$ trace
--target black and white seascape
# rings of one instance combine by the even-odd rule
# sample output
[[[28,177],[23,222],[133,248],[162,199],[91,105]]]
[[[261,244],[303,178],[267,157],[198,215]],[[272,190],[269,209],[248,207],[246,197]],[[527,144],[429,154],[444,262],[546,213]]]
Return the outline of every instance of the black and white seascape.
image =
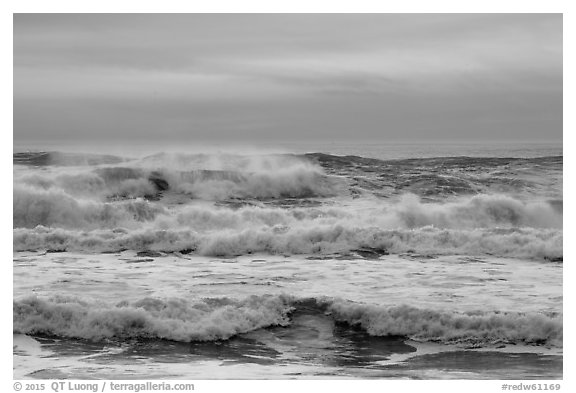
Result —
[[[13,284],[13,347],[15,379],[559,379],[563,378],[563,289],[562,15],[552,14],[236,14],[35,14],[14,15]]]

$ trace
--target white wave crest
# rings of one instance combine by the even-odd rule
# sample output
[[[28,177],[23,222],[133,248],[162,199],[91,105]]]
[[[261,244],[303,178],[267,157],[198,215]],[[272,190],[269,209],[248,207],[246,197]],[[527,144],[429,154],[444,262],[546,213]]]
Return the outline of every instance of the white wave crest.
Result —
[[[445,343],[465,343],[470,344],[503,343],[547,344],[561,347],[563,336],[563,324],[561,315],[547,315],[535,313],[528,314],[522,313],[477,312],[457,313],[425,309],[402,305],[390,307],[382,307],[366,305],[343,301],[336,301],[329,304],[328,310],[336,320],[343,321],[353,325],[359,325],[372,335],[378,336],[399,335],[422,341],[437,341]]]
[[[420,199],[413,195],[404,195],[397,203],[390,206],[384,213],[384,218],[403,226],[411,228],[432,225],[443,228],[475,228],[503,226],[510,227],[562,228],[562,214],[549,203],[540,201],[530,202],[524,202],[505,195],[480,195],[463,198],[442,204],[422,203]]]
[[[20,228],[14,230],[14,250],[19,251],[40,249],[96,252],[130,250],[153,250],[171,252],[186,250],[209,256],[231,256],[255,253],[288,254],[341,253],[364,247],[386,250],[391,253],[411,252],[436,255],[449,254],[481,255],[488,254],[501,256],[556,260],[563,257],[562,231],[551,229],[490,229],[454,230],[429,227],[410,230],[384,230],[376,228],[347,228],[338,225],[292,229],[277,226],[255,229],[219,231],[214,233],[201,233],[188,229],[137,229],[128,231],[124,229],[103,229],[88,231],[79,231],[56,228],[37,227],[33,229]]]
[[[334,180],[325,176],[321,168],[304,159],[288,156],[242,156],[204,155],[177,157],[168,154],[152,158],[122,163],[122,167],[106,165],[98,167],[46,168],[41,172],[28,173],[22,170],[15,174],[15,186],[24,185],[45,190],[59,190],[71,195],[100,200],[109,197],[135,198],[155,195],[159,192],[169,189],[173,192],[186,194],[195,199],[212,200],[240,199],[251,198],[260,199],[286,197],[296,198],[334,195]]]
[[[561,314],[554,314],[476,311],[464,313],[420,308],[404,305],[393,306],[360,304],[339,299],[324,298],[316,299],[302,299],[285,295],[261,295],[238,300],[225,298],[194,300],[178,298],[165,299],[147,298],[134,301],[122,301],[112,304],[77,298],[56,296],[49,298],[26,297],[13,301],[13,333],[52,335],[97,340],[113,338],[156,338],[187,342],[220,340],[258,329],[274,326],[289,326],[292,313],[327,314],[337,321],[361,327],[372,336],[402,336],[417,340],[456,344],[492,345],[499,343],[562,346],[563,331]]]
[[[114,227],[120,225],[131,227],[138,222],[152,219],[165,210],[162,206],[152,204],[142,199],[129,200],[116,203],[104,203],[88,199],[76,198],[59,189],[41,189],[25,185],[15,185],[13,191],[13,226],[17,228],[33,228],[40,225],[53,227],[93,229],[101,227]]]
[[[201,341],[225,339],[238,334],[273,325],[284,325],[288,323],[287,313],[291,310],[281,297],[253,296],[241,301],[226,299],[202,300],[195,302],[177,298],[164,300],[147,298],[132,302],[122,301],[115,305],[101,304],[68,297],[55,297],[47,300],[34,297],[13,301],[13,333],[34,334],[42,334],[98,340],[106,338],[158,338],[179,341]]]

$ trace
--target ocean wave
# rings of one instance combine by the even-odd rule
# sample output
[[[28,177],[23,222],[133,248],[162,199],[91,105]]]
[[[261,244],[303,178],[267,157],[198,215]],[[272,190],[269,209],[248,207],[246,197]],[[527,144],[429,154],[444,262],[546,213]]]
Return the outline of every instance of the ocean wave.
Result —
[[[527,158],[515,157],[481,157],[457,156],[395,159],[381,159],[350,155],[336,155],[317,152],[313,153],[297,154],[279,153],[271,154],[260,151],[242,151],[236,153],[215,151],[207,153],[161,152],[136,159],[107,154],[63,152],[59,151],[37,151],[17,152],[13,153],[13,164],[43,166],[47,165],[62,166],[72,166],[114,164],[130,161],[136,161],[146,165],[174,167],[193,169],[203,168],[218,170],[226,170],[232,168],[246,170],[257,170],[263,168],[274,170],[296,161],[300,162],[304,161],[315,162],[326,168],[336,168],[366,166],[372,167],[394,165],[405,167],[436,167],[440,166],[453,168],[466,167],[480,167],[487,168],[518,164],[526,165],[555,166],[562,166],[563,156],[547,156]]]
[[[359,227],[373,226],[384,229],[405,228],[417,228],[427,226],[451,229],[465,229],[506,227],[563,228],[562,200],[523,201],[504,195],[480,195],[459,198],[443,203],[424,202],[416,195],[406,194],[394,199],[383,201],[375,199],[365,199],[357,203],[347,203],[344,207],[335,204],[322,207],[285,209],[265,206],[251,206],[235,209],[205,205],[201,207],[190,205],[170,209],[169,218],[164,215],[156,225],[159,229],[169,226],[174,227],[226,229],[238,227],[249,228],[259,224],[270,226],[275,225],[303,225],[307,227],[327,224],[334,225],[338,224]],[[71,194],[59,188],[44,188],[23,184],[14,184],[14,227],[32,227],[36,225],[57,225],[64,222],[66,227],[87,228],[84,224],[92,219],[103,224],[113,211],[125,210],[136,205],[148,208],[149,214],[135,214],[134,221],[153,220],[158,216],[151,213],[168,212],[166,204],[148,202],[141,198],[105,202]],[[306,188],[295,186],[302,193]]]
[[[326,207],[282,209],[271,207],[246,207],[235,210],[205,205],[201,208],[191,205],[173,209],[174,224],[195,226],[199,220],[194,218],[200,216],[206,226],[228,228],[234,223],[245,220],[244,224],[252,224],[250,217],[259,217],[261,221],[276,224],[287,224],[309,220],[312,224],[320,222],[372,226],[388,229],[395,228],[415,228],[431,225],[436,227],[457,229],[473,228],[508,227],[562,228],[562,200],[550,200],[525,202],[505,195],[477,195],[470,197],[463,197],[443,203],[425,203],[418,196],[407,194],[394,199],[383,201],[375,199],[366,199],[358,203],[349,203],[345,206],[334,205]],[[56,208],[59,204],[68,205],[71,215],[74,210],[83,210],[88,202],[95,206],[98,202],[85,197],[72,195],[58,188],[43,188],[22,184],[14,184],[14,222],[27,222],[27,216],[33,211],[49,214],[49,209]],[[158,209],[162,209],[165,204],[157,203]],[[39,225],[46,225],[43,220],[37,220]],[[99,207],[106,205],[100,201]],[[25,209],[33,205],[35,209]],[[301,192],[305,189],[296,186]]]
[[[382,160],[351,156],[340,157],[317,153],[301,155],[278,154],[274,155],[191,154],[162,153],[139,159],[126,159],[52,152],[48,153],[14,153],[15,163],[43,161],[79,162],[85,159],[87,166],[43,166],[44,171],[30,174],[17,172],[14,183],[22,183],[43,188],[59,188],[69,194],[105,198],[129,198],[142,197],[158,200],[166,190],[186,195],[190,198],[207,200],[297,198],[342,196],[347,197],[363,195],[386,197],[409,193],[436,200],[456,196],[502,193],[514,195],[541,195],[556,199],[562,196],[562,157],[518,158],[491,158],[447,157],[399,160]]]
[[[294,156],[290,155],[247,156],[224,154],[159,154],[153,156],[114,163],[102,163],[89,167],[69,167],[15,168],[13,191],[14,250],[40,249],[86,251],[152,250],[171,251],[190,250],[202,255],[240,255],[252,253],[341,253],[364,247],[381,249],[393,253],[412,252],[435,254],[493,254],[501,256],[562,259],[563,197],[537,194],[522,197],[503,194],[453,195],[448,198],[426,199],[414,194],[384,194],[382,182],[391,183],[393,188],[401,185],[402,176],[420,178],[424,172],[445,178],[445,171],[489,177],[485,169],[510,167],[508,177],[529,167],[527,172],[545,182],[546,176],[532,174],[541,166],[561,167],[562,157],[548,157],[535,159],[473,158],[463,157],[386,161],[356,157],[317,155]],[[349,182],[372,182],[379,179],[369,193],[355,193]],[[365,171],[365,176],[342,174],[338,168]]]
[[[247,173],[227,171],[214,171],[200,170],[189,172],[171,173],[166,176],[167,182],[174,185],[173,190],[188,194],[197,199],[208,200],[225,200],[233,198],[241,199],[298,198],[305,198],[327,196],[331,196],[335,194],[331,187],[331,182],[316,168],[298,167],[294,168],[286,168],[272,172],[252,173]]]
[[[323,167],[326,173],[346,176],[350,181],[351,186],[362,192],[389,195],[412,193],[429,198],[442,198],[463,195],[502,193],[532,195],[537,194],[550,196],[555,198],[562,195],[562,184],[563,156],[557,156],[530,158],[460,157],[443,157],[385,160],[353,156],[337,156],[320,153],[311,153],[303,156]]]
[[[59,190],[68,194],[96,199],[113,198],[130,198],[143,197],[151,199],[158,198],[162,192],[167,191],[184,194],[193,199],[211,200],[289,198],[301,198],[331,196],[335,195],[334,184],[337,180],[326,177],[320,167],[307,161],[284,157],[252,158],[237,162],[209,156],[195,166],[183,164],[171,156],[163,159],[132,161],[121,167],[108,165],[84,168],[62,168],[30,173],[17,173],[14,180],[15,186],[24,185],[41,189]]]
[[[482,346],[503,343],[561,346],[563,337],[562,314],[473,311],[462,313],[443,310],[422,309],[407,305],[380,306],[361,304],[339,299],[322,298],[318,299],[301,299],[286,295],[261,295],[239,300],[224,298],[193,300],[179,298],[165,299],[146,298],[135,301],[121,301],[114,304],[91,301],[74,297],[55,297],[49,298],[27,297],[13,301],[13,333],[49,335],[97,340],[116,338],[157,338],[184,342],[222,340],[240,334],[263,328],[290,325],[291,316],[296,313],[330,315],[335,321],[360,327],[372,336],[401,336],[417,340]]]
[[[72,197],[102,201],[110,199],[125,199],[141,197],[151,198],[157,195],[160,190],[154,172],[140,170],[140,169],[120,167],[96,168],[95,169],[77,168],[68,168],[63,170],[26,173],[19,173],[14,180],[14,187],[26,187],[40,191],[48,191],[65,193]]]
[[[406,305],[387,307],[374,306],[342,301],[337,301],[328,305],[327,309],[336,320],[359,326],[366,330],[370,334],[376,336],[384,336],[395,335],[406,336],[416,340],[460,344],[474,344],[479,345],[501,343],[546,344],[556,346],[561,346],[563,337],[563,326],[562,315],[529,313],[473,311],[462,313],[424,309]]]
[[[49,152],[40,151],[38,152],[19,152],[13,153],[13,163],[17,165],[42,166],[90,166],[106,164],[116,164],[125,160],[123,158],[111,155],[82,153],[69,153],[53,151]]]
[[[19,228],[14,230],[13,239],[14,251],[39,250],[49,250],[95,252],[114,252],[126,250],[145,251],[183,252],[209,256],[233,256],[257,253],[282,254],[323,254],[346,253],[361,248],[370,248],[389,253],[415,253],[431,255],[491,255],[535,259],[561,260],[563,256],[563,239],[561,230],[525,228],[456,230],[427,227],[417,229],[389,230],[374,228],[358,228],[336,225],[293,229],[280,226],[266,227],[254,229],[220,231],[213,233],[201,233],[188,229],[135,229],[129,231],[123,228],[80,231],[57,228],[37,227],[33,229]]]
[[[412,228],[422,227],[427,225],[431,225],[442,228],[475,228],[500,227],[562,228],[563,222],[562,214],[553,203],[542,201],[525,202],[505,195],[478,195],[456,199],[445,203],[424,203],[414,195],[408,194],[401,197],[398,202],[387,207],[383,214],[391,222],[397,221],[397,225]]]
[[[208,200],[244,199],[251,198],[257,199],[278,198],[300,198],[330,196],[334,195],[333,184],[334,180],[326,177],[321,167],[304,158],[287,155],[242,155],[218,153],[214,154],[191,154],[162,153],[146,157],[133,163],[136,167],[153,168],[158,178],[163,178],[172,191],[188,194],[193,198]]]
[[[18,228],[33,228],[39,226],[45,226],[65,228],[76,228],[93,229],[103,227],[114,227],[120,225],[130,227],[141,221],[150,220],[166,210],[160,205],[155,205],[143,199],[136,199],[123,201],[116,203],[104,203],[88,199],[74,197],[59,189],[41,189],[25,185],[15,185],[13,189],[13,227]]]
[[[241,301],[226,299],[210,299],[193,302],[178,298],[166,300],[147,298],[132,302],[123,301],[114,305],[89,302],[81,299],[68,297],[57,297],[46,300],[34,297],[13,301],[13,333],[53,335],[98,340],[106,338],[158,338],[179,341],[204,341],[225,339],[238,334],[273,325],[284,325],[288,323],[287,315],[290,310],[280,298],[272,297],[254,296]]]
[[[342,156],[317,152],[315,153],[308,153],[298,156],[306,158],[319,163],[325,167],[332,167],[334,168],[352,166],[372,166],[372,167],[393,165],[405,167],[420,167],[422,166],[436,168],[440,166],[448,168],[473,167],[481,167],[485,168],[494,167],[500,167],[517,163],[524,165],[529,164],[534,164],[544,166],[561,166],[563,161],[563,156],[548,156],[528,158],[512,157],[473,157],[467,156],[412,158],[387,160],[351,155]]]

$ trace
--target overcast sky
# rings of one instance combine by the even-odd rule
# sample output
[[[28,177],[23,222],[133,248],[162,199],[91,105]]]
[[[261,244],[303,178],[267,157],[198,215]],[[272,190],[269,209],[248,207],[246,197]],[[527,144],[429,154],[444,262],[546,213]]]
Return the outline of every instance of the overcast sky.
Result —
[[[562,137],[562,16],[558,14],[258,14],[85,14],[16,14],[14,18],[14,143],[36,141],[139,141],[185,143],[200,141],[232,141],[378,140],[383,141],[466,140],[560,141]]]

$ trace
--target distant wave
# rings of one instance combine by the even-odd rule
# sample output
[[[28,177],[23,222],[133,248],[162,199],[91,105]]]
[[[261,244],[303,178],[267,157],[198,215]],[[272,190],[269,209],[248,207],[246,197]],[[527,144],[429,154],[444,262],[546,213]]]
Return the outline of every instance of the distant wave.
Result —
[[[329,196],[366,194],[380,196],[407,193],[433,198],[486,193],[534,193],[561,194],[562,156],[530,158],[447,157],[383,160],[353,156],[338,156],[320,153],[297,155],[288,154],[258,155],[161,153],[137,159],[126,159],[114,156],[48,152],[14,153],[14,164],[36,167],[49,167],[50,171],[19,176],[15,181],[43,187],[58,187],[69,193],[91,194],[102,197],[131,198],[137,197],[158,198],[166,190],[188,194],[191,198],[208,200],[324,197]]]
[[[82,338],[92,340],[116,338],[157,338],[178,341],[208,341],[226,339],[238,334],[273,326],[289,326],[292,313],[298,312],[331,315],[335,321],[361,327],[372,336],[402,336],[417,340],[482,346],[506,343],[561,346],[563,336],[562,315],[554,314],[472,311],[464,313],[418,308],[404,305],[396,306],[373,306],[336,299],[299,299],[283,295],[278,296],[264,295],[238,300],[224,298],[189,300],[180,298],[164,299],[147,298],[135,301],[122,301],[112,304],[71,297],[53,297],[48,299],[32,297],[18,299],[13,301],[13,333]]]
[[[15,186],[22,184],[41,189],[59,190],[68,194],[99,199],[110,198],[137,198],[158,199],[164,191],[183,194],[192,199],[213,200],[241,199],[298,198],[330,196],[336,194],[332,189],[333,179],[328,179],[323,173],[321,168],[305,160],[288,157],[252,157],[242,160],[226,156],[206,157],[200,156],[188,161],[169,156],[162,160],[158,157],[147,158],[130,162],[121,167],[108,165],[103,166],[56,169],[41,172],[19,173],[15,178]]]
[[[492,254],[503,256],[562,259],[563,200],[562,195],[562,157],[521,158],[435,158],[386,161],[352,156],[342,157],[317,153],[304,155],[160,154],[137,159],[118,159],[105,156],[80,156],[96,160],[92,166],[15,167],[13,190],[14,250],[69,250],[89,252],[150,249],[170,252],[184,250],[204,255],[239,255],[256,252],[273,253],[340,253],[364,247],[384,249],[389,252]],[[40,153],[15,153],[15,160],[48,160]],[[69,163],[78,161],[76,156],[47,153],[52,161],[57,157]]]
[[[383,159],[371,158],[353,155],[335,155],[318,152],[301,154],[270,154],[196,153],[170,153],[160,152],[137,160],[148,164],[176,166],[180,167],[189,166],[203,166],[208,162],[222,169],[226,165],[234,167],[247,168],[256,163],[267,164],[278,159],[299,160],[304,159],[317,162],[323,166],[330,167],[356,166],[360,165],[371,166],[393,165],[406,166],[443,166],[452,167],[471,166],[494,167],[516,163],[525,163],[545,165],[562,165],[563,156],[547,156],[527,158],[511,157],[480,157],[456,156],[396,159]],[[114,164],[135,159],[106,154],[59,152],[60,151],[27,151],[13,153],[13,163],[20,165],[31,165],[40,166],[53,165],[58,166]]]
[[[321,153],[311,153],[302,156],[319,165],[329,174],[345,176],[351,180],[350,185],[359,191],[383,195],[411,193],[430,198],[486,193],[552,193],[561,195],[562,185],[563,156],[555,156],[528,158],[463,157],[445,157],[384,160],[354,156],[337,156]]]
[[[17,165],[40,166],[48,166],[52,165],[57,166],[91,166],[105,164],[116,164],[125,160],[123,158],[111,155],[80,153],[67,153],[54,151],[50,152],[38,151],[40,152],[19,152],[13,153],[13,163]]]
[[[316,161],[326,167],[365,166],[381,166],[394,165],[408,167],[422,166],[435,167],[441,166],[446,167],[459,167],[466,166],[471,167],[475,166],[488,167],[496,167],[518,163],[524,163],[544,165],[562,165],[563,160],[563,156],[548,156],[529,158],[505,157],[470,157],[466,156],[419,158],[395,159],[388,160],[364,157],[352,155],[342,156],[318,152],[299,155]]]

